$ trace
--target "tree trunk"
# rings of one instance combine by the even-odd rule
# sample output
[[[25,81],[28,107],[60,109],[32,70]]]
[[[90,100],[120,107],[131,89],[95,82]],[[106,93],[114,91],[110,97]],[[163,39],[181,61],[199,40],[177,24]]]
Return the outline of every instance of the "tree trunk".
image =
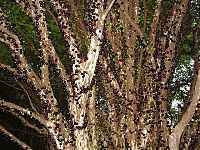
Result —
[[[183,20],[188,8],[189,0],[171,1],[167,1],[157,0],[153,1],[141,0],[110,0],[63,1],[53,0],[48,1],[38,0],[15,0],[17,5],[19,5],[21,10],[26,13],[31,20],[38,33],[39,45],[38,55],[39,61],[37,66],[40,73],[38,73],[33,69],[25,57],[23,43],[19,37],[15,35],[14,30],[10,30],[9,24],[1,9],[0,12],[0,41],[8,46],[15,62],[15,68],[0,62],[0,70],[2,70],[18,82],[28,96],[31,109],[22,107],[13,103],[0,99],[0,109],[8,111],[30,128],[35,129],[38,133],[42,133],[49,138],[50,149],[66,150],[104,150],[108,149],[125,150],[137,150],[141,149],[160,150],[168,149],[173,150],[178,150],[187,137],[194,142],[199,138],[192,135],[198,133],[198,121],[190,122],[199,113],[198,104],[200,93],[199,55],[195,57],[195,66],[196,72],[193,81],[190,99],[191,103],[185,106],[185,111],[176,125],[173,130],[169,125],[170,97],[170,83],[178,58],[179,43],[181,43]],[[62,35],[68,57],[64,60],[59,57],[61,52],[55,48],[54,39],[50,38],[50,28],[54,28],[50,21],[55,22],[57,28],[59,28]],[[0,130],[7,136],[12,138],[17,144],[23,148],[32,149],[28,145],[21,141],[0,125]],[[65,97],[58,98],[55,92],[61,92],[53,88],[51,76],[58,76],[60,89],[64,92]],[[33,101],[24,87],[25,84],[31,87],[37,96],[37,104],[42,108],[37,108]],[[23,113],[36,120],[43,126],[43,130],[30,124],[28,119],[19,113]],[[198,49],[199,45],[199,41],[197,37],[199,30],[199,23],[194,38],[194,49]],[[62,64],[69,59],[71,72],[67,72],[68,69]],[[61,98],[66,106],[65,111],[62,111],[60,105]],[[84,50],[82,41],[88,44]],[[187,144],[187,149],[192,148],[191,144]],[[82,52],[87,53],[84,60]],[[168,10],[164,9],[169,6],[174,6]],[[79,33],[79,25],[82,31]],[[193,128],[188,127],[191,123]],[[53,19],[49,19],[49,14]]]

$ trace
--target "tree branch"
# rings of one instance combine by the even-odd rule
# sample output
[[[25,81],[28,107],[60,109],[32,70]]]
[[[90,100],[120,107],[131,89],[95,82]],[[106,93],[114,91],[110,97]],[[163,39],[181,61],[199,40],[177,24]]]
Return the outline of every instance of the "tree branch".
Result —
[[[44,14],[45,13],[44,2],[42,1],[39,2],[38,0],[34,1],[30,0],[28,1],[31,8],[31,12],[30,15],[32,19],[35,24],[35,26],[37,29],[39,33],[40,40],[40,44],[41,50],[40,48],[41,54],[40,58],[41,60],[41,64],[40,68],[41,72],[41,81],[44,86],[48,87],[49,85],[49,78],[48,61],[48,53],[53,46],[52,46],[51,42],[48,37],[48,33],[46,21],[46,18]],[[35,4],[38,7],[34,7]]]
[[[26,150],[32,150],[31,147],[30,147],[25,143],[18,139],[18,138],[8,131],[3,127],[0,125],[0,131],[4,133],[7,137],[9,137],[21,147]]]
[[[35,88],[38,89],[40,89],[40,83],[39,79],[33,70],[28,64],[26,60],[23,52],[23,48],[20,41],[18,37],[10,31],[9,32],[9,28],[1,10],[0,8],[1,23],[0,32],[0,41],[4,42],[5,43],[10,47],[12,55],[15,60],[17,67],[19,67],[21,72],[25,75],[27,75],[27,81],[30,80]],[[9,69],[10,71],[12,70],[10,69]],[[1,65],[2,67],[2,64]]]
[[[139,26],[133,21],[132,20],[129,15],[125,12],[124,13],[126,17],[127,17],[129,21],[132,25],[133,27],[137,32],[140,37],[141,40],[143,40],[144,36]]]
[[[33,129],[39,133],[40,134],[45,134],[49,132],[44,128],[41,129],[32,124],[27,120],[23,117],[15,112],[14,112],[10,110],[5,109],[3,110],[7,111],[17,118],[26,126]]]
[[[7,102],[2,99],[0,99],[0,109],[4,108],[2,109],[16,110],[26,114],[31,117],[32,117],[37,120],[46,127],[46,122],[43,117],[42,115],[38,114],[36,114],[36,113],[22,107],[18,105],[8,102]]]
[[[51,85],[49,79],[49,62],[53,63],[54,64],[57,71],[58,72],[54,72],[55,74],[58,73],[62,80],[65,86],[65,91],[69,90],[71,95],[71,86],[69,83],[69,78],[66,73],[65,67],[64,66],[60,60],[50,39],[49,38],[49,34],[47,26],[46,17],[45,15],[46,11],[44,1],[36,0],[35,1],[29,0],[29,4],[31,8],[31,12],[30,13],[27,9],[22,11],[27,11],[29,15],[34,23],[36,28],[37,28],[40,39],[41,55],[40,54],[41,64],[40,68],[41,72],[41,83],[44,88],[39,93],[41,98],[44,103],[48,103],[50,107],[54,108],[56,110],[57,101],[54,97]],[[20,3],[19,3],[22,9],[24,4]],[[36,5],[38,7],[33,7]],[[48,94],[44,94],[48,92]]]
[[[175,64],[174,60],[176,57],[176,50],[178,34],[179,34],[184,15],[188,5],[188,0],[181,0],[181,2],[174,5],[173,11],[171,16],[164,29],[164,32],[161,38],[160,39],[160,45],[158,46],[161,50],[163,52],[161,52],[164,57],[164,63],[160,64],[159,64],[162,59],[162,56],[158,62],[157,60],[157,62],[159,67],[160,68],[157,70],[161,71],[161,81],[160,79],[161,86],[166,87],[168,86],[168,82],[170,79],[173,68]],[[166,116],[166,114],[168,110],[168,105],[167,101],[168,95],[167,96],[168,88],[162,88],[160,91],[160,99],[162,99],[160,107],[161,108],[159,109],[164,111],[164,116]],[[167,127],[167,121],[166,117],[161,116],[160,117],[160,118],[162,122],[163,136],[165,141],[168,141],[169,131]],[[165,69],[164,70],[158,70],[165,67]]]
[[[97,14],[94,14],[95,18],[97,19],[96,24],[95,34],[93,36],[92,34],[90,45],[89,51],[87,55],[88,60],[85,62],[85,66],[84,69],[88,74],[88,79],[87,81],[85,80],[86,85],[89,85],[91,82],[94,75],[94,72],[99,55],[100,47],[100,40],[102,39],[103,35],[104,22],[107,15],[109,11],[112,7],[115,1],[116,0],[112,0],[112,1],[108,7],[103,13],[102,17],[98,17],[100,16],[100,8],[95,8],[95,12],[97,12]]]
[[[156,67],[153,55],[155,50],[155,41],[156,33],[159,21],[159,20],[161,9],[162,0],[157,0],[156,3],[154,14],[153,20],[151,24],[151,28],[149,36],[150,37],[149,39],[149,43],[147,49],[147,50],[149,54],[149,58],[148,58],[149,60],[147,62],[150,60],[152,65],[153,65],[154,70]]]
[[[194,64],[197,74],[194,75],[193,80],[195,83],[190,86],[192,86],[191,88],[192,94],[191,92],[192,97],[191,98],[191,102],[187,109],[183,115],[181,119],[175,127],[173,131],[169,137],[169,145],[171,150],[177,150],[179,149],[179,145],[181,136],[183,133],[186,127],[192,118],[195,112],[195,110],[197,106],[198,102],[200,102],[200,68],[199,55],[197,52],[195,55],[195,64]],[[198,49],[199,45],[198,30],[194,36],[194,48],[195,50]],[[199,27],[196,28],[198,28],[200,29]]]
[[[79,64],[80,64],[81,61],[80,56],[80,51],[79,51],[77,46],[75,42],[75,40],[72,36],[72,33],[69,26],[68,9],[64,8],[63,7],[57,0],[52,0],[50,1],[53,6],[53,12],[57,14],[57,18],[59,26],[62,31],[63,32],[65,41],[68,42],[69,46],[70,59],[71,57],[73,62],[74,61],[72,68],[73,68],[73,74],[77,73],[76,72],[76,70],[80,70],[81,69]]]
[[[34,106],[30,97],[28,93],[21,83],[14,77],[16,82],[17,82],[26,94],[28,98],[29,102],[30,105],[33,110],[38,114],[39,114],[35,107]]]
[[[112,0],[112,1],[106,9],[103,14],[101,18],[100,16],[101,19],[99,20],[103,23],[105,20],[108,14],[108,13],[111,9],[115,1],[116,0]]]
[[[4,71],[4,72],[10,74],[8,75],[18,76],[22,76],[22,74],[18,73],[18,71],[14,68],[11,67],[11,66],[4,64],[0,63],[0,69]]]
[[[13,85],[1,80],[0,81],[0,82],[8,86],[20,91],[24,91],[20,88],[18,88]]]
[[[102,70],[106,72],[105,74],[107,79],[108,79],[112,88],[118,91],[118,95],[120,96],[124,95],[122,94],[122,90],[121,90],[119,85],[116,79],[115,78],[115,77],[112,71],[111,70],[111,69],[108,64],[108,59],[111,59],[108,57],[105,58],[103,57],[98,58],[100,59],[102,66]]]
[[[185,128],[188,124],[190,120],[191,120],[193,116],[198,102],[200,98],[200,71],[198,71],[198,75],[197,78],[194,92],[192,97],[192,101],[190,105],[188,107],[186,111],[183,115],[181,119],[175,127],[173,131],[169,137],[169,145],[171,150],[178,150],[179,148],[180,139],[183,132]]]
[[[66,28],[66,26],[68,26],[67,10],[62,8],[59,2],[55,0],[51,0],[50,2],[53,6],[53,12],[54,12],[58,15],[57,18],[56,23],[57,21],[58,25],[63,32],[64,34],[64,38],[67,42],[70,38],[70,37]],[[64,66],[60,60],[54,49],[51,51],[50,52],[50,56],[52,59],[52,63],[54,64],[57,71],[60,72],[59,75],[61,78],[63,82],[66,89],[67,90],[68,90],[71,96],[72,92],[72,86],[70,82],[69,81],[70,77],[66,74],[66,70]],[[75,46],[74,52],[78,52],[78,51]],[[63,9],[65,11],[59,11]],[[72,48],[74,46],[71,46],[71,50]],[[72,56],[74,55],[72,54],[71,54]],[[75,45],[74,43],[72,44]],[[70,45],[70,42],[69,43]]]

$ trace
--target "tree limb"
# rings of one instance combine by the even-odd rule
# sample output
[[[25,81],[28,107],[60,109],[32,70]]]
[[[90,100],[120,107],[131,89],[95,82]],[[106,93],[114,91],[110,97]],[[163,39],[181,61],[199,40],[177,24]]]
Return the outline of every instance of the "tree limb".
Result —
[[[185,128],[188,124],[189,122],[192,118],[194,114],[196,107],[197,104],[200,98],[200,71],[198,71],[198,75],[197,78],[194,92],[192,97],[192,101],[190,105],[188,107],[186,111],[183,115],[181,119],[175,127],[173,131],[169,137],[169,145],[171,150],[178,150],[179,148],[179,144],[181,136]]]
[[[107,15],[109,11],[112,7],[115,1],[116,0],[112,0],[112,1],[108,7],[104,12],[102,16],[103,17],[99,17],[100,10],[97,7],[96,10],[97,14],[95,15],[98,20],[97,19],[96,26],[96,31],[95,29],[96,35],[91,36],[91,39],[89,51],[87,55],[88,60],[85,62],[85,66],[84,69],[88,74],[88,81],[85,81],[88,86],[91,82],[94,75],[94,72],[99,55],[100,47],[100,40],[102,39],[103,35],[102,36],[104,26],[104,22]]]
[[[49,132],[44,128],[41,129],[36,126],[32,124],[27,120],[19,114],[10,110],[4,109],[3,110],[7,111],[17,118],[26,126],[33,129],[39,133],[40,134],[45,134]]]
[[[137,32],[140,37],[141,40],[143,40],[144,36],[139,26],[133,21],[132,20],[129,15],[125,12],[124,13],[128,19],[130,23],[131,23],[133,27]]]
[[[1,63],[0,64],[0,69],[3,70],[5,71],[3,72],[10,74],[8,75],[17,76],[22,76],[22,74],[18,73],[18,71],[14,68],[11,67],[11,66]]]
[[[6,100],[0,99],[0,109],[4,108],[2,109],[16,110],[26,114],[31,117],[32,117],[37,120],[42,124],[45,126],[46,126],[46,122],[43,117],[42,115],[38,114],[36,114],[36,113],[29,110],[18,105],[8,102],[4,101]]]
[[[33,70],[28,64],[26,60],[23,52],[23,48],[19,39],[15,34],[10,31],[9,30],[9,26],[8,28],[7,22],[0,8],[1,23],[0,32],[0,41],[4,42],[5,43],[10,47],[12,55],[15,60],[16,65],[17,65],[22,73],[27,75],[28,79],[26,80],[30,80],[35,88],[38,89],[40,89],[40,82],[38,77]]]
[[[32,102],[32,101],[28,93],[21,83],[14,77],[16,82],[17,82],[26,94],[28,98],[29,102],[30,105],[33,110],[38,114],[39,114]]]
[[[15,142],[21,147],[26,150],[32,150],[31,147],[30,147],[25,143],[18,139],[18,138],[8,131],[3,127],[0,125],[0,131],[4,133],[6,136],[11,138],[11,140],[13,140]]]
[[[115,1],[116,0],[112,0],[111,2],[104,12],[100,20],[102,22],[104,22],[105,18],[107,17],[108,13],[112,7]]]
[[[194,65],[197,73],[195,78],[195,76],[194,75],[193,80],[196,81],[194,85],[192,84],[191,90],[192,92],[191,102],[187,109],[183,115],[181,119],[175,127],[173,131],[169,137],[169,145],[171,150],[177,150],[179,149],[179,145],[181,136],[183,133],[186,127],[192,118],[195,112],[195,110],[197,106],[198,102],[200,102],[200,68],[199,55],[197,52],[195,55],[195,63]],[[195,45],[194,49],[197,49],[199,46],[199,41],[197,33],[195,35],[194,42],[195,40]]]

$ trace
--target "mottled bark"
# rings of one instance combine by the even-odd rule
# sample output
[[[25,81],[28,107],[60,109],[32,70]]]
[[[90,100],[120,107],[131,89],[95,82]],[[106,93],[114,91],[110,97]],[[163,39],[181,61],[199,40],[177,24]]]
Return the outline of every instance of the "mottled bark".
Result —
[[[19,38],[10,29],[7,21],[1,9],[0,12],[0,41],[8,46],[14,59],[17,69],[7,65],[0,63],[0,69],[15,79],[15,80],[25,92],[28,95],[21,82],[25,82],[34,89],[39,98],[39,104],[43,109],[36,108],[29,95],[28,100],[32,110],[20,106],[0,99],[0,108],[10,113],[22,122],[39,133],[51,137],[50,141],[51,149],[87,150],[104,149],[129,149],[133,150],[142,149],[157,149],[162,150],[167,149],[178,150],[181,141],[181,137],[185,132],[186,127],[193,117],[199,98],[200,78],[199,67],[197,71],[198,73],[192,84],[194,88],[191,92],[191,104],[188,105],[185,112],[171,133],[169,131],[168,120],[167,116],[169,109],[169,83],[178,57],[177,52],[181,27],[188,4],[189,0],[182,0],[175,2],[170,15],[165,18],[163,27],[160,18],[162,15],[164,1],[160,0],[155,0],[153,12],[151,12],[147,6],[148,1],[130,0],[88,0],[84,2],[87,6],[85,19],[81,18],[77,5],[78,1],[71,0],[67,2],[56,0],[49,0],[51,11],[46,9],[44,0],[15,0],[20,7],[31,19],[38,33],[40,45],[39,53],[40,63],[39,68],[40,72],[38,76],[27,62],[24,53],[24,49]],[[70,75],[66,74],[66,69],[58,56],[52,41],[49,36],[49,31],[46,16],[46,11],[49,11],[59,28],[63,36],[63,39],[68,48],[67,52],[72,63],[72,71]],[[58,76],[62,83],[66,95],[64,99],[68,109],[66,114],[61,113],[57,100],[50,81],[51,70],[55,70],[51,73]],[[76,34],[84,37],[87,44],[87,53],[85,61],[82,56],[82,51],[75,35],[74,30],[71,26],[72,19],[69,15],[74,15],[73,18],[77,18],[76,22],[81,29],[81,33]],[[5,135],[10,137],[23,148],[32,149],[0,125],[0,129]],[[19,112],[24,113],[38,121],[44,127],[41,129],[36,127],[26,120]],[[105,107],[100,104],[101,98],[105,103]],[[148,21],[148,17],[152,17],[152,21]],[[74,9],[74,14],[68,10]],[[198,63],[199,59],[195,59],[197,65]],[[141,16],[144,17],[142,23]],[[197,39],[195,43],[200,43]]]

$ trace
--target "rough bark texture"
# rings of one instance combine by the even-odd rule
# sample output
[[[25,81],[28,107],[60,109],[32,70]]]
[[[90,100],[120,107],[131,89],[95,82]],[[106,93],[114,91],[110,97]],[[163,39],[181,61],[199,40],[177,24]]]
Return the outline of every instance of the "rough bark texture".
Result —
[[[172,3],[173,7],[169,10],[167,15],[162,11],[166,6],[166,2],[159,0],[154,1],[152,10],[146,6],[149,1],[129,0],[108,0],[64,1],[52,0],[48,1],[40,0],[15,0],[15,4],[20,6],[21,10],[25,12],[31,19],[38,33],[40,45],[40,49],[38,50],[40,62],[39,68],[40,74],[35,73],[28,63],[25,56],[23,47],[19,38],[10,28],[7,20],[2,10],[0,10],[0,41],[9,47],[15,63],[15,69],[1,61],[0,68],[3,72],[16,79],[22,88],[26,91],[21,83],[26,83],[32,88],[39,98],[39,103],[43,109],[38,109],[29,96],[29,100],[32,110],[0,99],[0,109],[7,111],[20,120],[29,127],[42,134],[50,136],[49,143],[52,147],[51,149],[87,150],[106,149],[113,149],[122,150],[127,149],[136,150],[141,149],[162,150],[167,149],[174,150],[178,150],[187,131],[197,132],[198,128],[188,129],[187,127],[194,115],[199,112],[197,105],[200,97],[200,86],[199,55],[195,55],[195,68],[197,73],[194,76],[190,98],[191,102],[187,107],[180,120],[172,131],[168,121],[169,105],[169,83],[178,58],[178,49],[180,41],[179,37],[182,33],[181,27],[189,4],[189,0],[182,0]],[[46,14],[48,11],[58,26],[63,36],[63,40],[66,44],[69,60],[72,62],[70,76],[58,55],[57,51],[53,44],[46,19]],[[66,114],[60,111],[58,99],[56,97],[50,79],[50,73],[58,76],[62,83],[62,87],[65,94],[65,105],[67,105]],[[4,127],[0,126],[0,130],[23,148],[31,149],[29,146],[13,135],[8,131]],[[43,127],[42,129],[31,124],[19,113],[21,112],[37,120]],[[197,24],[194,36],[194,49],[199,49],[199,24]],[[87,45],[87,53],[84,60],[82,56],[83,51],[78,39],[83,37]],[[78,9],[81,2],[84,3],[85,11],[85,16],[82,18]],[[77,30],[72,27],[73,20],[77,24],[81,31],[80,33],[73,33]],[[47,2],[51,9],[47,10]],[[151,21],[147,20],[149,16],[153,19]],[[143,22],[140,20],[143,15]],[[190,137],[188,132],[187,136]]]

